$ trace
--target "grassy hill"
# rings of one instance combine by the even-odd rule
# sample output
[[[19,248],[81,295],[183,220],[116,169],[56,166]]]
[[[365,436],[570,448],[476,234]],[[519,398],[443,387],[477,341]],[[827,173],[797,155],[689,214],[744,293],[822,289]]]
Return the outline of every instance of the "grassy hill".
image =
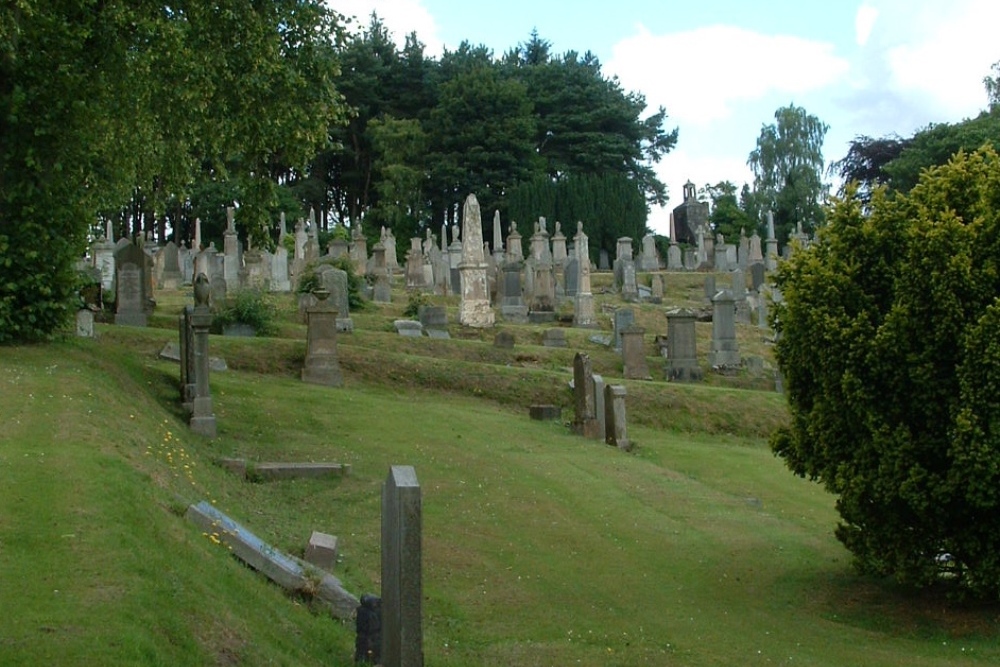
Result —
[[[711,378],[699,386],[627,381],[630,436],[639,444],[632,455],[573,436],[563,424],[528,420],[527,406],[540,401],[564,406],[564,420],[571,419],[568,379],[574,351],[591,353],[596,371],[617,382],[622,370],[616,355],[586,340],[591,332],[568,330],[568,350],[540,347],[540,328],[514,327],[518,347],[508,352],[492,347],[492,332],[452,331],[455,341],[405,340],[392,333],[391,320],[401,315],[406,299],[354,313],[356,332],[339,340],[346,387],[334,390],[297,381],[306,345],[290,299],[283,301],[281,335],[270,339],[211,338],[212,354],[226,358],[231,370],[211,376],[220,437],[210,441],[189,433],[178,400],[178,366],[157,356],[165,343],[176,339],[176,313],[189,295],[161,293],[151,329],[98,326],[98,340],[67,339],[48,346],[0,348],[0,665],[352,665],[353,626],[334,621],[307,600],[288,598],[182,517],[187,504],[206,499],[280,549],[300,555],[312,529],[339,535],[338,575],[355,594],[379,591],[379,491],[390,464],[414,465],[423,490],[425,655],[427,665],[919,665],[996,664],[1000,659],[1000,609],[949,606],[933,594],[915,596],[851,573],[848,554],[831,535],[837,518],[830,495],[789,473],[766,447],[765,435],[786,417],[783,401],[760,377]],[[244,482],[213,463],[228,455],[263,460],[350,462],[351,475],[336,481]],[[697,304],[698,277],[668,275],[668,293]],[[759,329],[740,327],[741,345],[752,354],[770,355]],[[637,320],[651,333],[665,329],[662,307],[642,306]],[[660,364],[649,346],[654,377]]]

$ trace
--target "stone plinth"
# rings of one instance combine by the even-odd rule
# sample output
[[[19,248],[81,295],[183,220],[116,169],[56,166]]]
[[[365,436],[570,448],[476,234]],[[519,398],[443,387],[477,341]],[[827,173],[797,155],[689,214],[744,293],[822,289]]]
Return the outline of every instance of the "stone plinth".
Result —
[[[423,667],[422,632],[422,508],[421,489],[412,466],[392,466],[382,490],[382,535],[381,554],[382,616],[382,664],[388,667]]]
[[[317,294],[319,302],[307,310],[307,347],[305,365],[300,376],[304,382],[328,386],[339,387],[344,384],[339,363],[336,338],[338,310],[326,302],[327,293],[323,290]]]

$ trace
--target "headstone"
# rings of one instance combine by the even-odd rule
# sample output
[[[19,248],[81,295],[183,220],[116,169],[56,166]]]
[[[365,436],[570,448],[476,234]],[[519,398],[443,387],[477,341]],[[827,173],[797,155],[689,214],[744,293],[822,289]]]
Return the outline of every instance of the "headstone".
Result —
[[[751,277],[752,289],[759,293],[766,280],[765,265],[761,262],[757,262],[750,265],[751,273]]]
[[[608,251],[602,247],[599,253],[598,270],[601,271],[609,271],[611,268]]]
[[[655,245],[655,237],[651,234],[646,234],[641,241],[641,250],[638,269],[640,271],[655,271],[659,270],[659,259]]]
[[[359,226],[352,228],[352,234],[348,252],[356,275],[361,276],[366,275],[366,271],[368,259],[367,246],[367,241]]]
[[[336,323],[338,331],[345,332],[353,331],[353,321],[350,316],[349,305],[349,280],[346,271],[327,265],[321,265],[316,269],[320,284],[329,294],[329,304],[336,313]]]
[[[335,305],[327,300],[330,295],[326,288],[314,292],[318,299],[317,304],[307,310],[307,347],[304,367],[301,373],[301,379],[305,382],[335,387],[343,386],[343,379],[339,363],[336,340],[338,313]]]
[[[544,331],[542,342],[543,346],[548,347],[554,347],[563,348],[568,347],[564,329],[558,328],[551,328]]]
[[[521,241],[522,237],[517,231],[516,222],[512,221],[507,241],[507,251],[506,256],[508,262],[521,262],[524,258],[522,245]]]
[[[493,221],[492,236],[492,254],[496,265],[501,266],[505,258],[504,249],[504,245],[502,237],[501,221],[499,210],[495,210]]]
[[[704,282],[704,294],[706,301],[710,302],[718,290],[716,288],[716,278],[714,274],[706,274]]]
[[[606,432],[606,424],[605,391],[606,383],[601,375],[594,373],[593,378],[594,383],[593,390],[596,420],[598,421],[597,428],[598,438],[603,437]]]
[[[177,245],[171,240],[157,253],[157,257],[162,264],[162,271],[159,282],[159,288],[174,290],[179,288],[181,283],[181,270],[178,249]]]
[[[663,278],[658,274],[653,274],[650,279],[650,290],[651,292],[650,301],[655,304],[662,303],[664,292]]]
[[[697,358],[696,315],[693,311],[684,308],[671,310],[666,313],[668,331],[667,336],[667,350],[666,379],[672,381],[693,382],[702,380],[702,371]]]
[[[745,234],[745,230],[741,229],[739,244],[737,251],[737,264],[740,270],[747,271],[750,264],[750,240]]]
[[[432,286],[433,282],[428,285],[425,279],[424,268],[424,259],[419,238],[415,237],[411,239],[411,246],[406,258],[406,289],[425,290],[428,286]]]
[[[429,333],[432,330],[447,330],[448,326],[447,312],[445,306],[437,306],[423,305],[418,308],[418,318],[424,330]]]
[[[390,272],[386,262],[386,248],[382,239],[373,246],[373,264],[372,273],[374,277],[375,283],[373,287],[373,293],[372,300],[377,303],[391,303],[391,293]]]
[[[509,260],[504,262],[501,268],[497,288],[497,300],[502,318],[507,322],[518,323],[528,323],[528,307],[523,298],[521,277],[523,268],[523,262]]]
[[[424,663],[422,627],[422,505],[421,490],[414,468],[410,466],[391,466],[382,493],[382,542],[381,546],[382,634],[381,664],[387,667],[422,667]]]
[[[638,288],[636,278],[636,267],[633,258],[632,239],[628,237],[620,237],[617,243],[617,257],[614,263],[615,286],[621,293],[623,299],[627,301],[638,301]]]
[[[629,451],[633,448],[628,438],[625,400],[626,394],[626,387],[619,385],[606,385],[605,390],[605,419],[606,423],[605,440],[606,444],[617,447],[622,450]]]
[[[281,245],[277,245],[274,253],[269,255],[270,259],[270,290],[273,292],[289,292],[291,288],[288,259],[288,250]]]
[[[147,323],[147,316],[144,306],[144,295],[142,275],[141,269],[135,263],[129,262],[119,266],[116,280],[117,290],[115,323],[119,325],[145,327]]]
[[[179,317],[179,343],[180,391],[182,404],[187,410],[191,410],[196,393],[195,378],[196,377],[194,351],[194,333],[192,325],[193,306],[187,305],[183,309]],[[204,289],[204,283],[200,283],[200,289]],[[196,296],[196,300],[203,297]],[[199,287],[197,281],[195,286]]]
[[[514,334],[508,331],[498,331],[494,338],[494,347],[501,349],[513,349],[515,345],[515,338]]]
[[[668,249],[667,270],[670,271],[680,271],[685,269],[681,248],[678,243],[672,240]]]
[[[576,293],[574,301],[574,315],[573,326],[581,328],[591,328],[597,325],[593,295],[591,291],[591,273],[589,249],[589,240],[583,229],[583,223],[578,221],[577,232],[574,238],[576,268],[577,274],[575,281]]]
[[[731,290],[722,290],[716,294],[713,300],[713,328],[711,346],[708,359],[710,367],[720,369],[728,369],[738,367],[740,363],[740,355],[735,328],[735,300]]]
[[[242,265],[240,253],[240,247],[234,221],[234,207],[226,207],[227,225],[223,239],[223,264],[224,272],[223,276],[227,285],[227,289],[234,289],[239,286],[239,271]]]
[[[537,404],[529,406],[529,415],[532,420],[543,421],[558,421],[561,417],[561,408],[557,406],[549,404]]]
[[[182,244],[178,250],[181,278],[181,285],[193,285],[195,252]]]
[[[106,239],[102,239],[92,245],[91,249],[93,264],[101,273],[101,284],[102,288],[105,292],[112,293],[115,291],[115,278],[116,274],[115,259],[115,244]]]
[[[779,255],[778,250],[778,242],[775,236],[774,229],[774,225],[773,212],[768,210],[767,217],[768,236],[765,242],[766,246],[765,259],[764,257],[766,271],[773,271],[777,269],[777,263]]]
[[[551,239],[552,245],[551,255],[553,264],[557,270],[561,270],[565,266],[568,257],[566,243],[566,238],[561,231],[560,221],[555,223],[555,230]]]
[[[622,346],[622,354],[624,366],[624,378],[629,379],[651,379],[646,359],[643,336],[646,330],[633,324],[621,332]]]
[[[394,320],[394,327],[399,335],[405,337],[423,337],[423,327],[419,321],[411,320],[401,320]]]
[[[735,301],[745,300],[746,296],[746,280],[744,270],[737,268],[732,271],[731,278],[731,287]]]
[[[633,310],[629,308],[620,308],[614,311],[613,322],[615,344],[614,349],[620,353],[622,349],[622,345],[621,336],[623,331],[634,324],[635,320],[635,314]]]
[[[764,259],[762,251],[761,238],[756,230],[749,240],[748,262],[751,265],[755,263],[762,263]]]
[[[76,313],[76,337],[93,338],[95,334],[94,331],[94,313],[88,308],[81,308]]]
[[[399,267],[398,261],[396,240],[391,229],[387,229],[383,243],[385,250],[385,256],[386,268],[390,273],[394,273]]]
[[[492,327],[494,323],[494,314],[490,306],[486,272],[486,265],[483,254],[482,229],[479,205],[475,195],[471,194],[466,199],[463,210],[463,238],[462,261],[459,267],[461,284],[461,299],[459,307],[459,323],[465,326],[481,328]]]
[[[573,431],[577,434],[588,438],[599,439],[603,434],[598,431],[599,424],[596,418],[593,374],[589,355],[577,353],[574,358],[574,402],[575,416],[573,424]]]

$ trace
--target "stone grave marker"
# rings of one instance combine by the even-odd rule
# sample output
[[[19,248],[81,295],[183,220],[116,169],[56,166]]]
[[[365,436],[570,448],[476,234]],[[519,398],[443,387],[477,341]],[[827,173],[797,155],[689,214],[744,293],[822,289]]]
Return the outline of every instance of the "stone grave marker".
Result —
[[[615,350],[621,352],[622,348],[621,333],[635,322],[635,312],[630,308],[619,308],[614,311],[613,327],[614,331]]]
[[[646,330],[636,325],[632,324],[621,332],[622,344],[622,352],[624,368],[624,378],[629,379],[651,379],[646,359],[643,337]]]
[[[716,294],[713,300],[713,328],[711,346],[709,354],[709,365],[718,369],[728,369],[740,366],[740,353],[735,328],[735,319],[736,303],[731,290],[722,290]]]
[[[558,328],[548,328],[543,333],[542,344],[546,347],[551,347],[564,348],[568,346],[564,329]]]
[[[629,451],[633,448],[628,438],[625,400],[626,394],[626,388],[621,385],[606,385],[605,390],[605,403],[606,423],[605,440],[606,444],[617,447],[622,450]]]
[[[381,664],[385,667],[422,667],[424,663],[422,627],[422,506],[421,489],[413,467],[393,465],[390,470],[382,491],[381,567],[382,631]]]
[[[603,434],[598,431],[599,424],[596,418],[596,412],[594,394],[594,382],[591,362],[588,354],[577,353],[574,358],[574,402],[575,416],[573,424],[573,431],[577,434],[588,438],[599,439]]]
[[[301,372],[301,379],[305,382],[335,387],[343,386],[343,379],[339,363],[336,338],[338,329],[338,312],[335,305],[327,301],[328,294],[326,290],[317,290],[315,293],[318,299],[318,303],[307,310],[307,347],[304,367]]]
[[[672,381],[693,382],[702,380],[703,374],[697,358],[696,331],[696,314],[688,309],[682,308],[668,311],[666,315],[668,328],[667,339],[667,350],[666,379]]]
[[[495,317],[489,301],[489,295],[486,271],[487,267],[484,257],[480,208],[476,195],[470,194],[466,199],[463,209],[462,252],[461,262],[458,267],[461,284],[461,297],[459,309],[459,323],[464,326],[486,328],[494,326]]]

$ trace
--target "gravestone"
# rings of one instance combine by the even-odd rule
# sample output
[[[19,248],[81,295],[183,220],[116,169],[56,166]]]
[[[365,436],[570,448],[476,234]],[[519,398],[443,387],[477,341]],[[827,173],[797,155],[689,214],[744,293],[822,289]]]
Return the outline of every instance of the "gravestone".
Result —
[[[209,358],[209,330],[213,317],[208,301],[210,293],[207,276],[200,274],[196,277],[194,287],[195,305],[191,312],[190,319],[192,334],[194,367],[194,393],[189,424],[192,431],[210,438],[215,438],[217,433],[216,420],[213,409],[209,380],[210,367]]]
[[[662,303],[664,292],[663,278],[658,274],[653,274],[650,279],[650,287],[651,295],[649,299],[651,303],[658,304]]]
[[[189,410],[193,407],[194,398],[196,394],[195,377],[194,336],[192,325],[193,306],[186,305],[179,317],[179,360],[180,370],[181,400],[184,407]],[[204,289],[204,283],[201,283],[200,289]],[[195,286],[200,286],[196,281]]]
[[[329,294],[329,305],[337,312],[336,321],[338,331],[345,332],[353,331],[353,321],[350,316],[349,307],[349,281],[346,271],[341,270],[327,264],[322,264],[315,270],[320,284]]]
[[[406,257],[406,267],[405,271],[406,285],[406,289],[424,290],[433,285],[432,281],[429,286],[425,279],[424,268],[424,257],[422,252],[420,239],[416,237],[411,238],[411,246]]]
[[[508,262],[520,262],[524,260],[522,244],[522,236],[517,232],[516,223],[512,220],[507,240],[507,250],[506,257]]]
[[[422,627],[422,505],[421,490],[414,468],[410,466],[392,466],[382,490],[381,556],[382,642],[381,658],[383,667],[422,667],[424,663]]]
[[[614,348],[617,352],[621,352],[622,348],[622,343],[621,336],[623,331],[634,324],[635,318],[635,314],[633,310],[629,308],[620,308],[614,311],[613,327],[614,329]]]
[[[242,263],[240,253],[240,247],[234,221],[235,208],[231,207],[226,208],[227,225],[223,239],[223,276],[227,285],[227,289],[234,289],[239,286],[239,273]]]
[[[101,273],[101,281],[102,289],[109,293],[113,293],[115,289],[115,278],[116,274],[115,259],[115,244],[106,238],[102,238],[91,246],[93,264]]]
[[[423,336],[423,327],[419,321],[398,319],[394,321],[394,327],[399,335],[405,337],[416,337],[418,338]]]
[[[381,239],[373,248],[373,266],[372,271],[375,281],[373,292],[372,301],[379,303],[391,303],[391,294],[390,271],[387,265],[387,260],[386,247]]]
[[[667,271],[680,271],[685,269],[681,248],[677,242],[672,240],[668,248]]]
[[[655,238],[650,234],[646,234],[641,240],[641,248],[638,271],[655,271],[659,270],[659,259],[655,245]]]
[[[159,251],[157,259],[162,263],[162,271],[159,282],[159,288],[164,289],[175,290],[180,287],[182,279],[179,253],[177,245],[171,240]]]
[[[575,253],[575,245],[572,250],[572,255],[567,261],[563,273],[563,296],[567,298],[575,298],[579,290],[579,267],[580,263]]]
[[[448,326],[447,311],[444,306],[439,306],[423,305],[418,307],[418,318],[425,331],[436,330],[447,330]]]
[[[740,355],[735,328],[735,300],[730,290],[722,290],[717,293],[713,299],[713,328],[711,344],[708,360],[711,367],[719,369],[728,369],[738,367],[740,363]]]
[[[573,432],[588,438],[598,439],[603,435],[599,430],[599,424],[596,418],[594,392],[594,380],[589,355],[577,353],[574,358],[574,402],[575,416],[573,424]]]
[[[575,280],[576,294],[574,300],[574,315],[573,326],[581,328],[591,328],[597,326],[594,304],[594,299],[591,289],[591,271],[589,249],[589,240],[583,229],[583,223],[578,221],[577,232],[574,238],[575,256],[577,275]]]
[[[624,378],[629,379],[651,379],[646,359],[643,337],[646,330],[642,328],[632,324],[621,332],[623,362],[624,366]]]
[[[606,383],[602,376],[597,373],[593,374],[594,388],[593,393],[594,397],[595,413],[596,419],[598,423],[597,431],[600,435],[597,437],[602,437],[606,432],[605,388]]]
[[[621,385],[606,385],[605,390],[605,420],[606,424],[605,439],[606,444],[613,446],[625,451],[631,451],[632,445],[628,438],[625,401],[626,395],[626,388]]]
[[[335,387],[344,385],[338,358],[336,337],[338,329],[338,313],[335,305],[328,301],[329,293],[326,289],[315,290],[318,302],[307,310],[307,347],[304,367],[301,373],[301,379],[305,382]]]
[[[542,344],[546,347],[552,347],[563,348],[568,347],[564,329],[558,328],[551,328],[544,331],[543,334]]]
[[[147,326],[147,315],[145,311],[143,282],[141,269],[133,261],[118,265],[116,282],[117,288],[115,324],[119,325],[143,327]]]
[[[731,287],[734,299],[737,301],[746,300],[746,280],[744,270],[737,268],[732,271],[731,278]]]
[[[765,267],[763,263],[758,262],[758,263],[751,264],[751,274],[752,290],[759,292],[764,284],[766,279]]]
[[[284,247],[280,245],[276,248],[274,253],[269,255],[270,261],[270,291],[275,292],[289,292],[291,288],[288,259],[288,250]]]
[[[76,337],[94,338],[94,313],[88,308],[82,308],[77,311],[75,320],[76,324]]]
[[[765,260],[765,267],[767,271],[773,271],[777,269],[777,264],[779,255],[778,250],[778,242],[775,236],[773,213],[772,211],[767,211],[767,231],[768,235],[765,241],[766,248],[764,262]]]
[[[602,248],[599,253],[599,257],[598,268],[599,271],[609,271],[611,268],[608,251],[606,249]]]
[[[693,382],[702,380],[702,371],[697,358],[696,327],[696,314],[688,308],[669,310],[666,314],[668,331],[667,336],[667,348],[666,379],[672,381]]]
[[[704,282],[704,294],[706,301],[710,302],[718,290],[716,288],[716,278],[714,274],[706,274]]]
[[[497,288],[497,298],[501,315],[505,321],[515,323],[528,323],[528,307],[523,298],[521,281],[523,262],[519,261],[505,261],[502,265]]]
[[[515,338],[514,334],[508,331],[498,331],[494,338],[494,347],[502,349],[513,349],[515,345]]]
[[[394,273],[399,267],[398,261],[396,240],[391,229],[387,229],[383,243],[385,250],[385,257],[386,267],[390,274]]]
[[[565,235],[561,231],[560,221],[555,223],[555,230],[551,240],[552,245],[551,256],[552,262],[557,270],[561,270],[565,265],[568,258]]]
[[[459,323],[465,326],[480,328],[492,327],[495,321],[495,317],[489,301],[489,295],[486,271],[487,268],[483,252],[482,229],[479,203],[474,194],[470,194],[466,199],[463,209],[462,260],[459,269],[461,285],[461,299],[459,307]]]

